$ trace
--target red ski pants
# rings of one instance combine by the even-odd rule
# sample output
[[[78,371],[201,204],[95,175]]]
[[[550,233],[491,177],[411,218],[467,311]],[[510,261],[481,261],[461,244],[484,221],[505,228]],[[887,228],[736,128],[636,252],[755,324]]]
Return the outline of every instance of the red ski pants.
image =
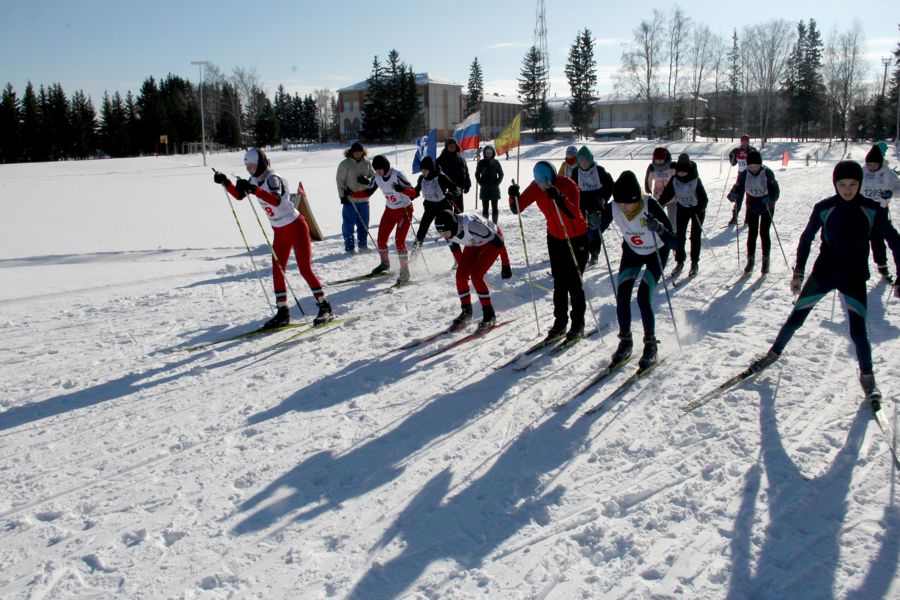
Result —
[[[317,301],[324,296],[321,283],[313,271],[311,263],[312,247],[309,230],[305,219],[301,216],[294,221],[282,227],[274,227],[274,234],[273,247],[277,260],[273,261],[272,272],[274,288],[277,303],[280,307],[286,305],[287,298],[285,278],[284,274],[292,248],[300,272],[310,288]]]

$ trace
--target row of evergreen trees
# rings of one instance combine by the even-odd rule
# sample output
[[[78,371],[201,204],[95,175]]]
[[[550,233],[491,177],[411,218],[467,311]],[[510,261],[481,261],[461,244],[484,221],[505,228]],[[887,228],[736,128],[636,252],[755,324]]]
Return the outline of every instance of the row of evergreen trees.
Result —
[[[158,82],[151,76],[145,80],[136,96],[129,91],[124,97],[117,91],[103,96],[98,113],[91,99],[79,90],[68,98],[59,83],[36,88],[29,82],[20,100],[11,84],[6,85],[0,98],[0,163],[76,159],[104,156],[120,157],[186,151],[185,143],[201,142],[201,113],[199,101],[199,88],[183,78],[171,74]],[[336,97],[325,89],[318,97],[290,95],[280,85],[272,104],[253,77],[237,77],[234,82],[219,76],[214,68],[213,77],[203,85],[206,141],[228,148],[239,148],[250,144],[263,146],[280,143],[318,142],[337,138],[338,129]]]

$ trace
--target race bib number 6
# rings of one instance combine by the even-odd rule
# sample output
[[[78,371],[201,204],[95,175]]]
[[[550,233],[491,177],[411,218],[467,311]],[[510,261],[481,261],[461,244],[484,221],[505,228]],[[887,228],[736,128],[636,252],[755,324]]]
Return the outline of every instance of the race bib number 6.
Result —
[[[635,246],[640,246],[644,245],[644,241],[642,239],[639,235],[633,235],[630,239],[631,244]]]

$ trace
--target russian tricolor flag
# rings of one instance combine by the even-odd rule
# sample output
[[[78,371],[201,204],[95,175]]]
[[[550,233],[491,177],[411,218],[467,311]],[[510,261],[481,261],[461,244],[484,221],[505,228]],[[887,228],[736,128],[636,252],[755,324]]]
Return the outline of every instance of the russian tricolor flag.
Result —
[[[460,150],[462,151],[479,148],[480,142],[480,111],[477,111],[466,118],[459,126],[454,133],[454,136],[457,140]]]

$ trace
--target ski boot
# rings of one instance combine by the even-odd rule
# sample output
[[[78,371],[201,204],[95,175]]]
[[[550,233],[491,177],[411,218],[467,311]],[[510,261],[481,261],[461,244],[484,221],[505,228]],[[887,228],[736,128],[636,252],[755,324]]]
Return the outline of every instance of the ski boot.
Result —
[[[684,265],[684,261],[678,261],[670,274],[669,278],[672,279],[678,276],[683,271]]]
[[[653,337],[644,337],[644,346],[641,358],[639,360],[638,365],[640,370],[644,370],[650,367],[656,363],[658,359],[658,340]]]
[[[689,277],[693,277],[697,275],[699,272],[699,263],[697,262],[692,262],[691,265],[689,272]]]
[[[765,355],[753,361],[748,368],[748,371],[753,374],[758,373],[775,362],[780,357],[780,353],[774,351],[771,348]]]
[[[598,263],[599,253],[595,252],[591,252],[590,255],[589,261],[589,265],[595,265]]]
[[[471,322],[473,313],[472,307],[469,303],[468,305],[463,305],[459,316],[453,320],[449,328],[450,331],[457,331],[461,329]]]
[[[566,332],[565,341],[566,343],[570,343],[576,340],[584,337],[584,323],[577,323],[573,322],[571,327],[567,333]]]
[[[490,304],[482,307],[483,318],[477,325],[477,330],[481,331],[489,329],[496,325],[496,317],[494,309]]]
[[[289,310],[286,306],[279,306],[275,315],[263,324],[260,328],[261,331],[287,326],[290,323]]]
[[[625,361],[631,356],[633,347],[633,342],[631,334],[619,334],[620,341],[616,350],[613,354],[610,360],[611,364],[615,365]]]
[[[408,268],[401,268],[396,284],[398,287],[402,287],[410,282],[410,274]]]
[[[890,283],[893,283],[893,278],[889,272],[887,264],[878,264],[877,269],[879,275]]]
[[[322,325],[333,320],[334,316],[332,312],[331,306],[328,300],[323,298],[321,301],[317,302],[318,312],[317,316],[312,320],[312,326],[314,327]]]
[[[877,411],[880,410],[881,406],[882,395],[876,384],[873,372],[868,374],[860,374],[859,379],[861,385],[867,400],[871,403],[873,410]]]
[[[383,261],[376,267],[371,271],[370,275],[375,276],[384,273],[388,271],[390,267],[390,263]]]
[[[769,273],[770,263],[768,255],[763,255],[761,263],[761,275],[765,275]]]
[[[553,325],[549,330],[544,340],[548,342],[562,337],[565,335],[567,323],[563,321],[556,320]]]
[[[501,266],[501,278],[505,280],[506,279],[510,279],[513,275],[510,263]]]
[[[744,269],[744,273],[745,275],[749,275],[753,270],[755,265],[755,261],[754,257],[749,257],[747,261],[746,265]]]

